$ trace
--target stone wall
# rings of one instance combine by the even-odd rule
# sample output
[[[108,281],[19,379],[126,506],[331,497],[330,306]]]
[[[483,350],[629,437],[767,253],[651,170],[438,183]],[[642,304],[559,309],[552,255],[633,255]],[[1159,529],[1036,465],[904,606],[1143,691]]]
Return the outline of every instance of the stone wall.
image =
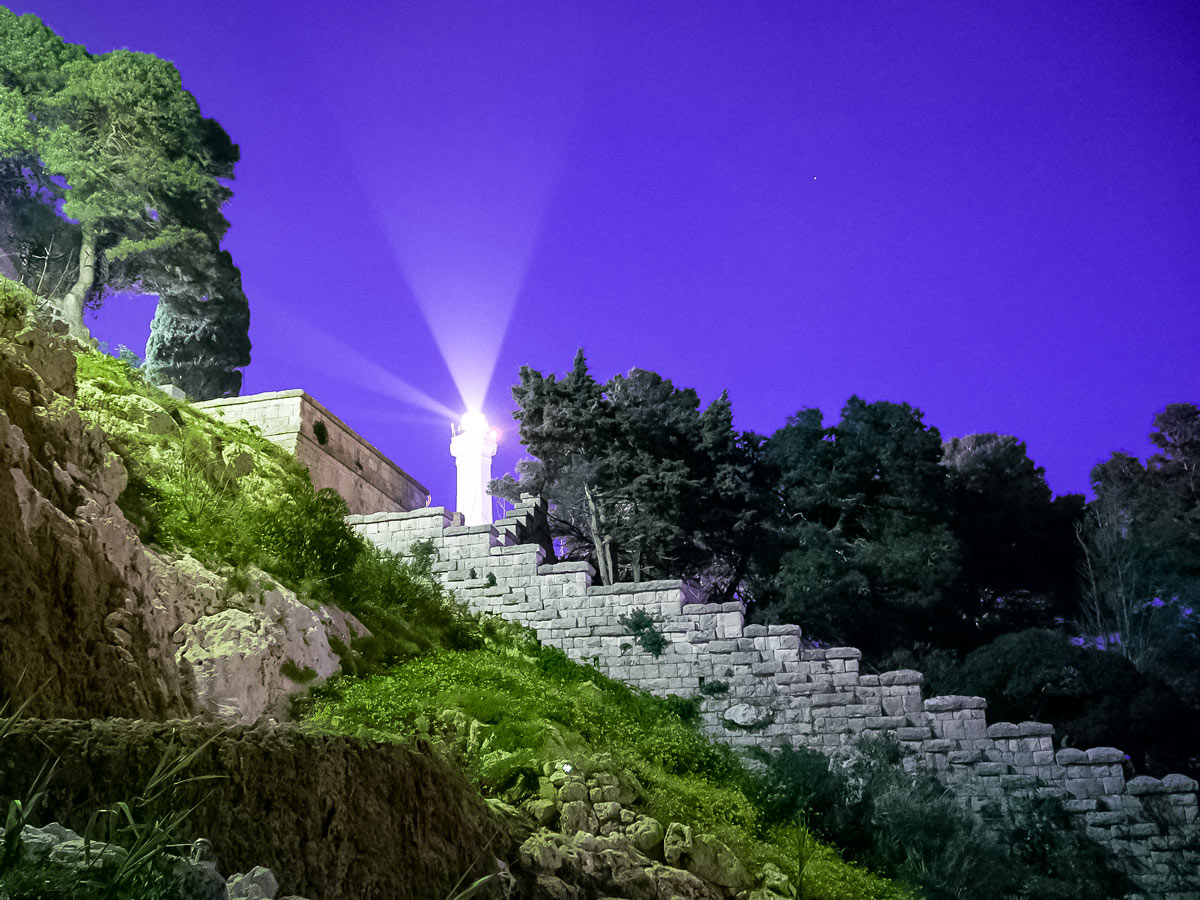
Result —
[[[233,423],[242,421],[261,430],[264,436],[290,452],[309,469],[315,488],[334,488],[347,502],[351,513],[360,514],[381,511],[402,511],[424,508],[429,500],[429,491],[313,398],[299,389],[240,397],[224,398],[196,403],[196,407]]]
[[[350,517],[357,532],[386,549],[404,551],[415,541],[431,540],[439,553],[435,567],[449,588],[473,608],[536,628],[539,639],[612,677],[654,693],[702,697],[702,730],[733,746],[837,748],[863,735],[891,735],[912,752],[912,765],[926,765],[976,807],[1002,801],[1008,792],[1034,791],[1059,796],[1091,836],[1109,847],[1148,896],[1168,900],[1200,900],[1200,844],[1196,782],[1183,776],[1125,778],[1123,753],[1115,748],[1053,749],[1053,726],[1041,723],[987,723],[984,698],[955,696],[921,699],[922,674],[911,670],[862,675],[857,648],[804,648],[799,627],[747,625],[740,603],[709,604],[678,580],[593,586],[593,569],[584,562],[545,563],[545,550],[524,540],[535,531],[541,502],[528,498],[495,524],[465,528],[459,515],[440,508]],[[639,608],[650,614],[669,643],[657,658],[644,650],[620,620]]]

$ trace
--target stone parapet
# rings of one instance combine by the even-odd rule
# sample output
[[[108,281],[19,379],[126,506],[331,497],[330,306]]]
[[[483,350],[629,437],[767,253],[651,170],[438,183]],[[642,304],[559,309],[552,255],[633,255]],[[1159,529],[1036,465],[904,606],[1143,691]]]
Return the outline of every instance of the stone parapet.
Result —
[[[303,391],[291,390],[198,402],[195,407],[234,424],[241,422],[260,431],[262,435],[294,455],[309,471],[315,488],[333,488],[346,500],[351,513],[362,514],[384,511],[399,511],[423,508],[429,501],[429,491],[325,407]]]

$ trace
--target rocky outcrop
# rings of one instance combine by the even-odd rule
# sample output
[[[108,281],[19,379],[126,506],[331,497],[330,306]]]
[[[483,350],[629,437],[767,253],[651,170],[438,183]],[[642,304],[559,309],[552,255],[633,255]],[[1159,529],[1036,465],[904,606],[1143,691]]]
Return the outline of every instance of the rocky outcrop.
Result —
[[[205,712],[229,722],[248,722],[283,711],[288,695],[340,669],[334,645],[366,631],[355,618],[331,607],[311,608],[258,572],[249,590],[241,591],[188,555],[173,555],[145,545],[116,502],[128,480],[125,467],[101,428],[82,417],[77,406],[75,346],[36,327],[0,337],[0,702],[31,700],[31,714],[78,717],[128,716],[156,720]],[[178,427],[166,407],[145,396],[126,394],[105,399],[103,420],[166,435]],[[229,463],[236,475],[253,465],[249,454],[235,447],[239,455]],[[104,393],[88,384],[89,396]]]
[[[98,428],[86,426],[75,409],[75,358],[64,341],[33,328],[0,342],[0,637],[0,695],[20,700],[32,696],[32,709],[63,715],[134,715],[153,718],[191,714],[196,709],[188,680],[175,663],[172,643],[161,639],[192,609],[201,610],[211,586],[195,582],[188,573],[147,552],[115,503],[126,482],[125,468]]]
[[[292,591],[276,586],[253,599],[243,598],[244,608],[232,605],[180,627],[174,635],[180,667],[192,673],[199,707],[219,719],[233,723],[252,723],[266,715],[282,716],[288,696],[312,681],[329,677],[339,671],[340,660],[330,638],[348,648],[352,638],[369,633],[353,615],[329,606],[307,607]]]

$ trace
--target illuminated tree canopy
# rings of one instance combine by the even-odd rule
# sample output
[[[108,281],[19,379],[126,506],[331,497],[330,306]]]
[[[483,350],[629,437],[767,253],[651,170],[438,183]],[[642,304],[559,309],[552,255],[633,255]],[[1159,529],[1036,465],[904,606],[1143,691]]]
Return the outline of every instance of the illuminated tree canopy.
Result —
[[[161,301],[155,330],[168,332],[148,344],[149,368],[166,372],[191,364],[212,370],[198,380],[221,393],[236,393],[241,376],[233,370],[249,362],[247,303],[231,258],[219,248],[228,223],[221,210],[232,194],[226,182],[232,178],[239,151],[219,124],[202,116],[195,98],[184,89],[175,65],[150,55],[123,50],[97,55],[63,41],[35,17],[0,9],[0,178],[4,249],[13,273],[51,306],[77,337],[88,337],[82,311],[121,291],[157,295]],[[210,352],[189,359],[199,340]]]

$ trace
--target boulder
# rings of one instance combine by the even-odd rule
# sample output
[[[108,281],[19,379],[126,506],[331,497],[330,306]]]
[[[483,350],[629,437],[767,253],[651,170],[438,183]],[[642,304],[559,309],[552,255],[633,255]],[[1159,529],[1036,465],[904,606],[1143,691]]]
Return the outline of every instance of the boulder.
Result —
[[[589,834],[595,834],[599,827],[596,817],[586,802],[580,801],[570,801],[563,804],[561,810],[561,826],[564,833],[569,834],[574,834],[578,832],[585,832]]]
[[[713,835],[705,834],[694,835],[691,848],[687,856],[687,869],[703,880],[737,891],[745,890],[753,885],[754,880],[741,862],[728,846]]]
[[[227,888],[229,900],[273,900],[278,890],[278,882],[271,870],[261,866],[255,866],[248,873],[232,875],[227,881]]]
[[[649,857],[661,859],[663,855],[663,844],[666,831],[658,820],[647,816],[642,816],[627,828],[626,834],[633,845],[639,851]]]

